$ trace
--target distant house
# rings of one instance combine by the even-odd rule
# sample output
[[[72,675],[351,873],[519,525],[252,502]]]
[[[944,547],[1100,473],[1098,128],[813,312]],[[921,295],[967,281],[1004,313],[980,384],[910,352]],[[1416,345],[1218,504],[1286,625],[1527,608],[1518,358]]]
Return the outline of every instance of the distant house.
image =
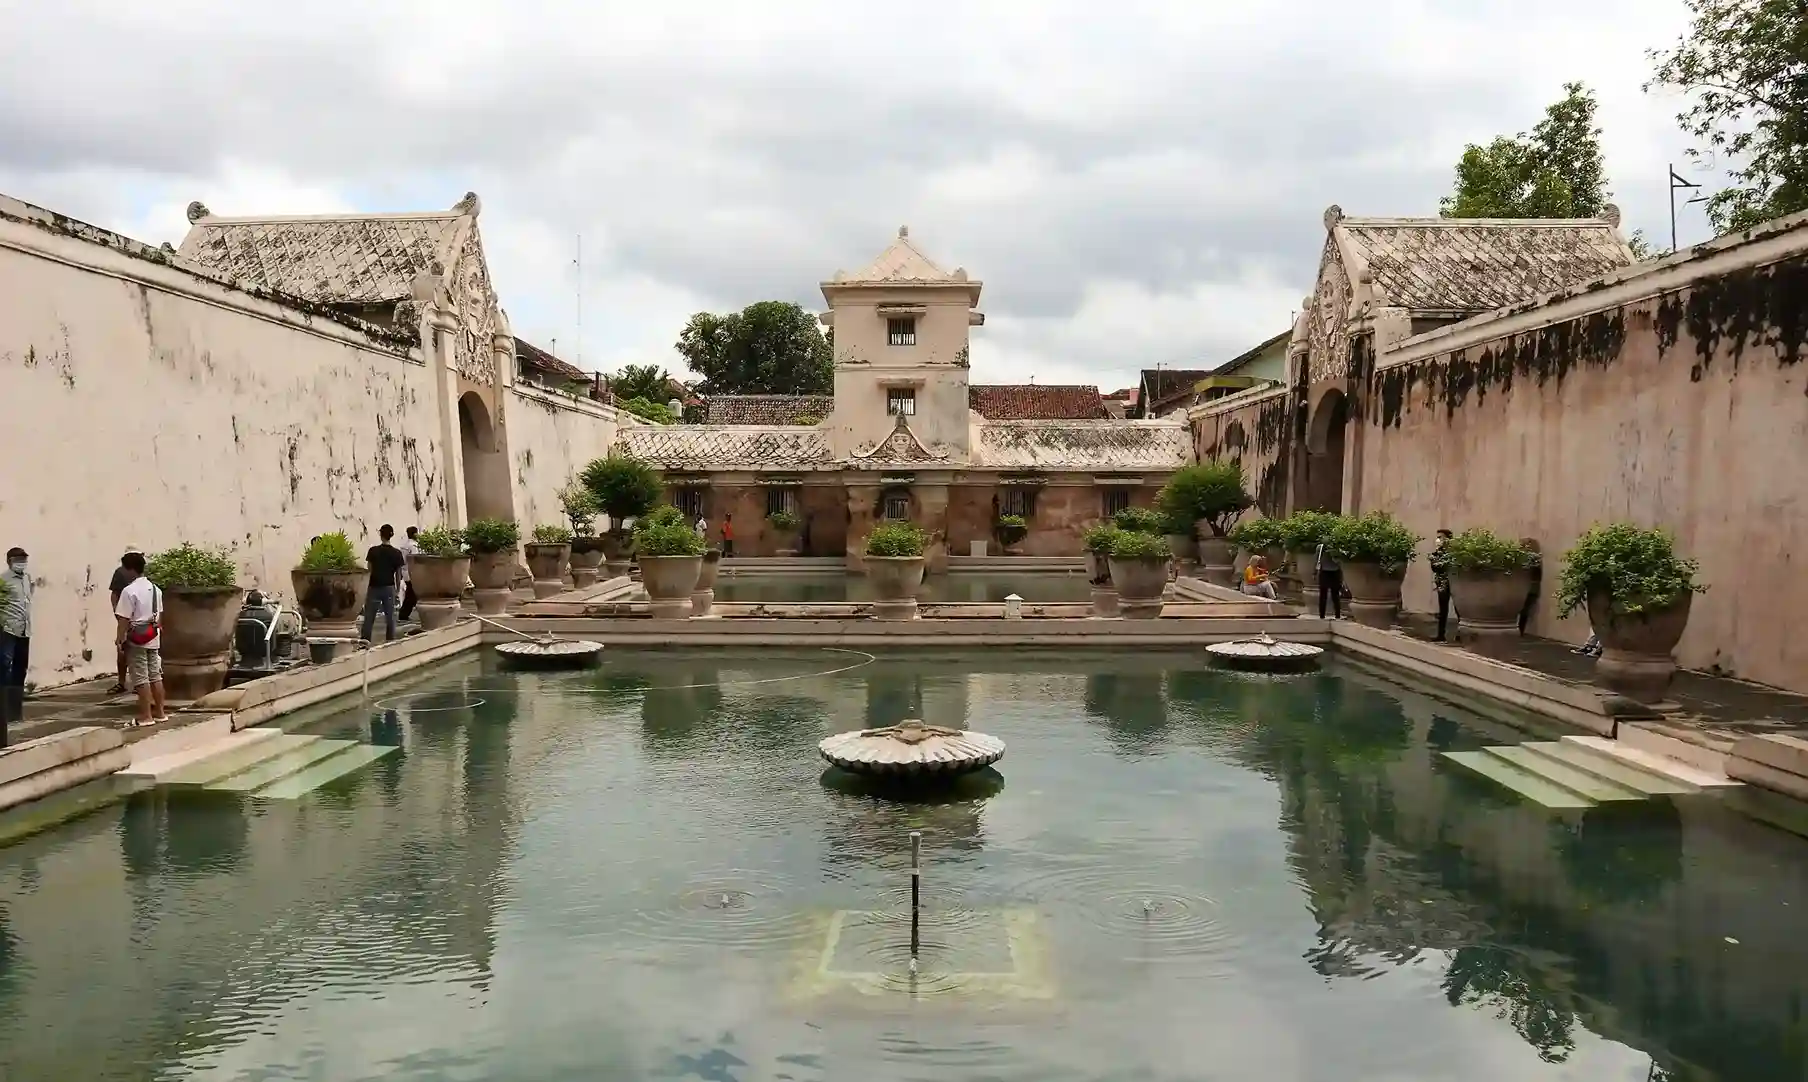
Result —
[[[1152,419],[1172,413],[1191,404],[1194,384],[1212,374],[1208,369],[1146,369],[1141,372],[1134,406],[1129,411],[1129,417]]]
[[[1286,362],[1292,330],[1289,328],[1216,368],[1194,386],[1195,395],[1194,404],[1214,400],[1258,386],[1285,383],[1287,379]]]
[[[519,337],[514,337],[518,382],[559,390],[573,390],[581,384],[589,397],[602,399],[607,393],[597,374],[587,373],[550,353]]]
[[[969,409],[989,421],[1064,420],[1090,420],[1107,418],[1114,415],[1106,408],[1098,387],[1090,385],[1059,385],[1014,384],[1010,385],[969,385]]]

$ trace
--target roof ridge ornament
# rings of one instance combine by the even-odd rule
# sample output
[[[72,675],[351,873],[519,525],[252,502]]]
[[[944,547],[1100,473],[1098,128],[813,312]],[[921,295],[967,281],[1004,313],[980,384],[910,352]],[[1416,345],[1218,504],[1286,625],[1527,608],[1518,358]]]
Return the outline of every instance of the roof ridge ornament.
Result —
[[[898,239],[903,240],[907,240],[909,235],[909,230],[907,225],[901,225],[898,230]]]
[[[481,212],[481,202],[477,194],[473,191],[467,191],[461,199],[451,208],[463,215],[476,216]]]
[[[196,200],[191,202],[186,209],[187,220],[192,224],[196,223],[205,218],[210,217],[212,212],[200,201]]]

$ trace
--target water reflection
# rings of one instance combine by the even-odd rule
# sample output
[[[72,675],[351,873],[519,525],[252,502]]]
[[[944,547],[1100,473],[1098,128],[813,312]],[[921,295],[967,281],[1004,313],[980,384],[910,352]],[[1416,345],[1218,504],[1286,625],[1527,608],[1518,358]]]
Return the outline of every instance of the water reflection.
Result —
[[[1126,756],[1151,755],[1160,752],[1166,740],[1169,718],[1168,704],[1160,675],[1137,672],[1126,674],[1106,672],[1087,674],[1085,691],[1085,708],[1090,715],[1105,722],[1115,751]]]

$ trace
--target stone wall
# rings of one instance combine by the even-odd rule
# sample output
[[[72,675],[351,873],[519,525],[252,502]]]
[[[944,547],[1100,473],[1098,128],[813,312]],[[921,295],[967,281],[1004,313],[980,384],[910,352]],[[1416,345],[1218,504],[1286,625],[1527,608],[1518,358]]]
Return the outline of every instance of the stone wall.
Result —
[[[1087,528],[1102,520],[1106,489],[1096,484],[1091,474],[1081,475],[1054,475],[1046,483],[1035,487],[1027,535],[1014,549],[1016,554],[1027,556],[1078,556],[1083,554],[1082,535]],[[973,540],[985,540],[989,554],[1002,551],[993,533],[998,509],[993,506],[994,497],[1003,502],[1006,484],[958,484],[950,487],[947,527],[948,551],[955,556],[968,556]],[[1141,485],[1126,486],[1132,506],[1151,507],[1161,482],[1151,477]]]
[[[1290,450],[1294,444],[1289,392],[1279,387],[1240,393],[1193,409],[1189,415],[1192,428],[1195,456],[1198,461],[1226,460],[1241,463],[1250,492],[1264,514],[1277,517],[1288,512]]]
[[[405,337],[236,289],[185,268],[169,254],[12,201],[0,202],[0,471],[0,548],[17,544],[30,551],[36,598],[30,680],[43,687],[113,670],[113,628],[106,583],[128,545],[155,551],[184,541],[233,548],[244,586],[264,585],[290,595],[289,572],[312,535],[343,529],[360,545],[373,543],[379,523],[434,522],[445,516],[439,417],[432,377]]]
[[[623,421],[613,407],[517,383],[509,392],[506,408],[515,514],[525,534],[538,524],[569,525],[562,512],[557,494],[588,461],[607,456]]]
[[[1360,509],[1389,509],[1420,533],[1479,526],[1539,540],[1551,563],[1531,632],[1577,642],[1589,634],[1583,614],[1559,622],[1552,604],[1561,554],[1592,523],[1619,519],[1672,530],[1683,552],[1699,560],[1708,592],[1698,597],[1678,657],[1689,668],[1715,668],[1765,683],[1808,692],[1808,640],[1787,631],[1808,607],[1808,587],[1798,557],[1808,546],[1808,475],[1795,466],[1808,439],[1808,366],[1801,365],[1808,328],[1808,218],[1794,219],[1609,276],[1536,304],[1507,309],[1404,341],[1378,358],[1355,402],[1350,443]],[[1408,576],[1406,605],[1421,610],[1433,605],[1428,571],[1420,560]]]

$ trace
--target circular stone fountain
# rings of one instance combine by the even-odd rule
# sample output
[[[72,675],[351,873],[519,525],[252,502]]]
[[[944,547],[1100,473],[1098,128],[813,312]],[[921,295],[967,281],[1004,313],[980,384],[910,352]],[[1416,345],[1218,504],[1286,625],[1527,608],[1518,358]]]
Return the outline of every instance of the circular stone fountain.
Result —
[[[493,648],[509,667],[520,669],[579,669],[594,666],[599,660],[605,645],[591,640],[550,639],[516,640],[498,644]]]
[[[842,733],[824,739],[819,745],[820,755],[835,767],[853,774],[899,780],[953,778],[981,770],[1000,760],[1006,749],[1003,740],[981,733],[928,725],[917,719],[908,719],[895,726]]]
[[[1206,648],[1213,661],[1227,668],[1255,672],[1303,672],[1315,669],[1323,652],[1320,647],[1305,644],[1279,641],[1264,633],[1255,638],[1212,644]]]

